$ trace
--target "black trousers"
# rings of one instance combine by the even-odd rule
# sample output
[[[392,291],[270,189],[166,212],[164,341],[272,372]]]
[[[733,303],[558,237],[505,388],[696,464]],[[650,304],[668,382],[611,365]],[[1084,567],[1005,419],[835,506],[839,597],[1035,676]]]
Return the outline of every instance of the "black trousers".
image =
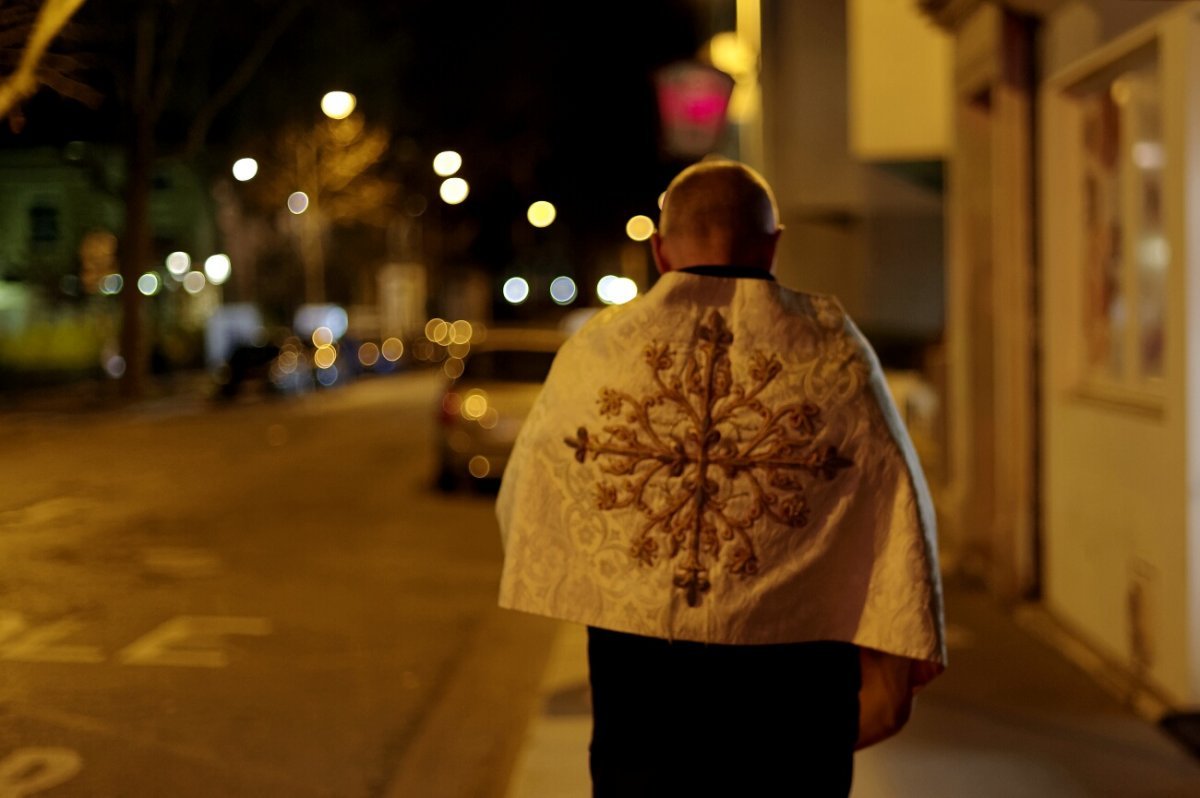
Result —
[[[858,695],[861,679],[857,647],[847,643],[825,642],[759,646],[734,646],[664,641],[589,627],[589,660],[594,721],[590,760],[594,798],[741,796],[811,796],[815,798],[846,798],[852,782],[854,746],[858,730]]]

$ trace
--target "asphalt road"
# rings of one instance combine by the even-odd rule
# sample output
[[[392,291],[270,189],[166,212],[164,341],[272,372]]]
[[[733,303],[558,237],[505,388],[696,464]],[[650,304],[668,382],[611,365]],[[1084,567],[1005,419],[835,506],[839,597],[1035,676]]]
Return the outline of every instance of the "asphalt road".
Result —
[[[220,408],[184,399],[119,412],[0,414],[0,796],[477,796],[502,795],[550,642],[550,623],[494,609],[501,554],[489,495],[440,495],[431,489],[435,383],[429,377],[411,375],[368,382],[292,400],[242,402]]]

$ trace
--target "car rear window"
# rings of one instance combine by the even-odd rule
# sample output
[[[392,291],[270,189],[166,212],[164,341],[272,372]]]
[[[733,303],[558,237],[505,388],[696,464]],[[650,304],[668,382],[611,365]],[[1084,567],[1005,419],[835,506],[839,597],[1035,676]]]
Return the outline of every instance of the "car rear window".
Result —
[[[543,382],[548,374],[555,352],[519,350],[493,350],[473,353],[465,361],[462,379],[516,382]]]

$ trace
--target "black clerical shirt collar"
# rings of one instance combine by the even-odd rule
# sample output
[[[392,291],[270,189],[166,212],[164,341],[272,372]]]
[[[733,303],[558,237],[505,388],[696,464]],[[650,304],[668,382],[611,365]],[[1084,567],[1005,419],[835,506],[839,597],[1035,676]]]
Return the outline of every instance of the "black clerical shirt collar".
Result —
[[[775,281],[775,277],[770,272],[761,269],[728,265],[697,265],[676,270],[685,273],[705,276],[761,279]]]

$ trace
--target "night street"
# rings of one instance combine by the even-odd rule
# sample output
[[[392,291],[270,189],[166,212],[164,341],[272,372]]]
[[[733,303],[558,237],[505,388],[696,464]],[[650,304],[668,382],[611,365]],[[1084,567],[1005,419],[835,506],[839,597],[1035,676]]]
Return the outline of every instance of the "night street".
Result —
[[[34,412],[0,414],[0,558],[6,565],[0,588],[0,795],[125,796],[359,796],[448,793],[502,795],[553,632],[550,624],[494,609],[501,553],[489,495],[444,496],[430,490],[434,381],[426,375],[406,375],[291,399],[241,401],[222,408],[184,397],[126,410],[75,415]]]

